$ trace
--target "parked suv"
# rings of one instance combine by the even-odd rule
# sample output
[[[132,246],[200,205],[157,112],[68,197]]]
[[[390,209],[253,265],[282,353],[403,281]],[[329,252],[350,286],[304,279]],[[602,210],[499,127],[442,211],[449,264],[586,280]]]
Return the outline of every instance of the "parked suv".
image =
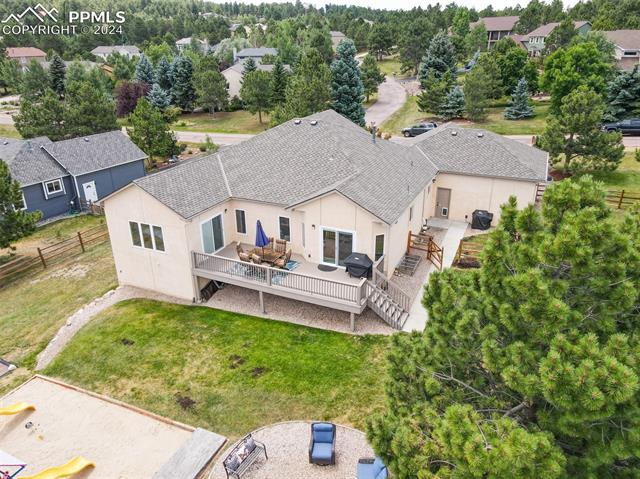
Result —
[[[431,130],[437,127],[437,124],[433,122],[427,123],[421,123],[405,128],[401,130],[404,137],[414,137],[421,134]]]
[[[640,136],[640,119],[627,119],[619,122],[607,123],[602,126],[603,130],[610,132],[618,131],[624,135]]]

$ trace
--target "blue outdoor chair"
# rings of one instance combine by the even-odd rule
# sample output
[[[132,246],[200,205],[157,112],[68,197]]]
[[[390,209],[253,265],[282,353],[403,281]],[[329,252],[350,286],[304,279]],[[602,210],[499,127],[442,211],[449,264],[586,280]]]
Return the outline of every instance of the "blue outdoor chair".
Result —
[[[376,457],[375,459],[371,458],[363,458],[359,460],[357,467],[357,479],[387,479],[388,475],[387,469],[381,459]]]
[[[311,423],[311,438],[309,446],[309,462],[313,464],[322,465],[335,465],[335,449],[336,425],[329,423]]]

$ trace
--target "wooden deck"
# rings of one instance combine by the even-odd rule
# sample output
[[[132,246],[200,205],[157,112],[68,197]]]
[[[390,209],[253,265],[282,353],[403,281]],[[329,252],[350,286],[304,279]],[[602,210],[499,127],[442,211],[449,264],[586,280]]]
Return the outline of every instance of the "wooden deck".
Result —
[[[351,278],[341,269],[330,272],[319,271],[316,264],[304,261],[301,257],[293,257],[301,264],[295,270],[291,271],[239,261],[235,252],[235,244],[231,244],[216,254],[212,255],[192,251],[192,268],[194,276],[210,279],[271,294],[357,314],[361,313],[367,305],[366,279]]]

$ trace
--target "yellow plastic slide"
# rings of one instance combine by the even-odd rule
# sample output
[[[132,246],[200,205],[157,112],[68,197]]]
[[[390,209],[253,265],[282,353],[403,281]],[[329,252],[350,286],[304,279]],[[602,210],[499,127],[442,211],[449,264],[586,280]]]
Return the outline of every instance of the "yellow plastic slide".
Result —
[[[88,467],[95,467],[94,463],[81,456],[76,456],[65,465],[46,469],[33,476],[25,477],[20,479],[58,479],[68,477],[78,473]]]
[[[28,410],[35,410],[34,406],[24,402],[19,402],[12,405],[6,407],[0,408],[0,415],[13,415]]]

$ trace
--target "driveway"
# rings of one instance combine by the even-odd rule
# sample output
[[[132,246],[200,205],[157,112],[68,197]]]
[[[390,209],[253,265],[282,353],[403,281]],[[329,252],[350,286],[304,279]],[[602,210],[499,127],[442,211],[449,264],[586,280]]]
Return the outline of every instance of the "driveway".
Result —
[[[378,100],[370,107],[365,111],[365,118],[366,124],[375,123],[377,127],[382,124],[386,119],[404,105],[406,98],[406,90],[396,79],[390,76],[386,76],[384,82],[379,86],[378,93]]]

